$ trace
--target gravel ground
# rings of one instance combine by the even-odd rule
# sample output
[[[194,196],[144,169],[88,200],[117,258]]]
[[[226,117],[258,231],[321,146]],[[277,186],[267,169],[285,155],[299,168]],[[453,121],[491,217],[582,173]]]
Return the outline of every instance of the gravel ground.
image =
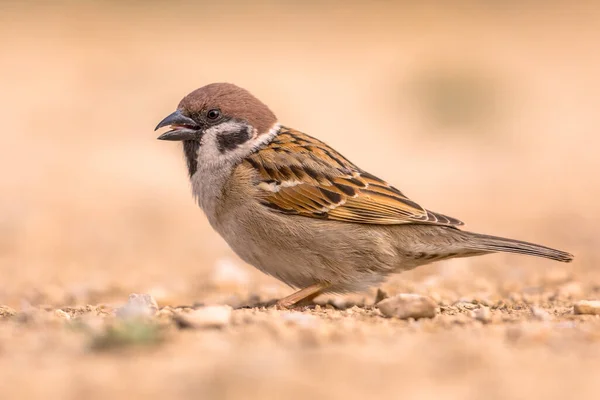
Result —
[[[240,297],[230,305],[210,303],[220,294],[216,288],[206,299],[207,303],[184,306],[133,302],[124,297],[123,303],[72,307],[30,306],[18,311],[5,306],[0,309],[0,368],[3,372],[0,388],[4,398],[119,398],[142,396],[152,398],[305,398],[312,396],[327,398],[363,398],[367,396],[437,398],[534,398],[557,399],[572,396],[579,398],[596,398],[597,363],[600,358],[600,316],[574,313],[574,291],[578,298],[596,298],[600,288],[570,280],[557,285],[554,290],[527,288],[506,295],[492,292],[459,298],[440,294],[430,287],[427,294],[436,300],[435,318],[386,318],[374,303],[375,295],[320,299],[316,304],[295,310],[280,310],[272,307],[240,305],[256,302],[259,296]],[[402,285],[388,285],[390,294]],[[597,307],[588,308],[588,312],[600,312]]]

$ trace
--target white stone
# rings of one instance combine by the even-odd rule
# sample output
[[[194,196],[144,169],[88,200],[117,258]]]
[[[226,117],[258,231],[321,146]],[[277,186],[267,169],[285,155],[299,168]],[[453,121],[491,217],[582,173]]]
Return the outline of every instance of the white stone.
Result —
[[[59,318],[66,320],[70,320],[71,318],[70,314],[66,313],[66,312],[60,309],[58,309],[54,311],[54,315]]]
[[[426,318],[435,318],[437,305],[431,298],[416,294],[400,294],[393,297],[383,300],[377,304],[377,306],[383,315],[389,317],[394,317],[402,319],[415,318],[413,319]]]
[[[545,310],[541,308],[537,307],[531,307],[530,309],[532,317],[537,320],[542,321],[548,321],[552,319],[552,316]]]
[[[116,310],[116,315],[121,318],[149,317],[155,315],[158,311],[158,306],[156,301],[150,294],[130,294],[128,301],[125,305]]]
[[[220,328],[230,324],[232,313],[232,307],[224,305],[223,306],[219,305],[217,306],[207,306],[199,308],[187,313],[176,313],[173,318],[181,328]]]
[[[596,300],[581,300],[574,304],[574,313],[584,315],[600,315],[600,301]]]
[[[485,324],[490,323],[492,320],[492,314],[489,308],[487,307],[481,307],[473,311],[473,315],[476,320],[481,322]]]

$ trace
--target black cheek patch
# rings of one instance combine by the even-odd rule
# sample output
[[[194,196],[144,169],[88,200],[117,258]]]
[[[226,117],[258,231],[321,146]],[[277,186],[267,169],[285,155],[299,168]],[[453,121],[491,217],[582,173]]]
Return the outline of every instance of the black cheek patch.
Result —
[[[197,141],[193,140],[194,141],[184,141],[183,145],[188,169],[189,177],[193,176],[197,170],[198,165],[197,160],[198,154],[198,150],[201,144]]]
[[[217,143],[219,151],[222,153],[233,150],[242,144],[248,141],[251,137],[248,127],[244,127],[239,130],[231,132],[225,132],[217,136]]]

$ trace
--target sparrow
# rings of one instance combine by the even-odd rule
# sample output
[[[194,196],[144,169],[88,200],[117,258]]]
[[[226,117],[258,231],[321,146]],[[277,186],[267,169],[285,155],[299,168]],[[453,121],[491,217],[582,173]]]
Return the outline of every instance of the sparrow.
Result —
[[[220,234],[236,254],[247,263],[299,290],[277,302],[278,307],[288,308],[327,292],[340,293],[359,291],[381,283],[387,276],[444,259],[475,256],[498,252],[517,253],[565,262],[573,261],[571,254],[533,243],[465,231],[458,228],[464,223],[457,219],[428,210],[407,197],[398,189],[354,164],[334,149],[318,139],[279,123],[275,115],[268,107],[246,90],[230,83],[213,83],[195,90],[183,98],[175,111],[162,120],[155,129],[171,127],[157,139],[182,142],[193,194],[214,230]]]

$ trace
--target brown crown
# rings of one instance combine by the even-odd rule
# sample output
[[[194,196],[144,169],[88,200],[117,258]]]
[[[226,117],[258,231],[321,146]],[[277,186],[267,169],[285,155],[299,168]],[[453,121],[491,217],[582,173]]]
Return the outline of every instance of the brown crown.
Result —
[[[230,83],[213,83],[195,90],[183,98],[179,104],[178,108],[188,112],[190,115],[212,109],[220,109],[223,114],[230,117],[247,121],[250,124],[260,133],[266,133],[277,121],[276,116],[268,107],[246,90]]]

